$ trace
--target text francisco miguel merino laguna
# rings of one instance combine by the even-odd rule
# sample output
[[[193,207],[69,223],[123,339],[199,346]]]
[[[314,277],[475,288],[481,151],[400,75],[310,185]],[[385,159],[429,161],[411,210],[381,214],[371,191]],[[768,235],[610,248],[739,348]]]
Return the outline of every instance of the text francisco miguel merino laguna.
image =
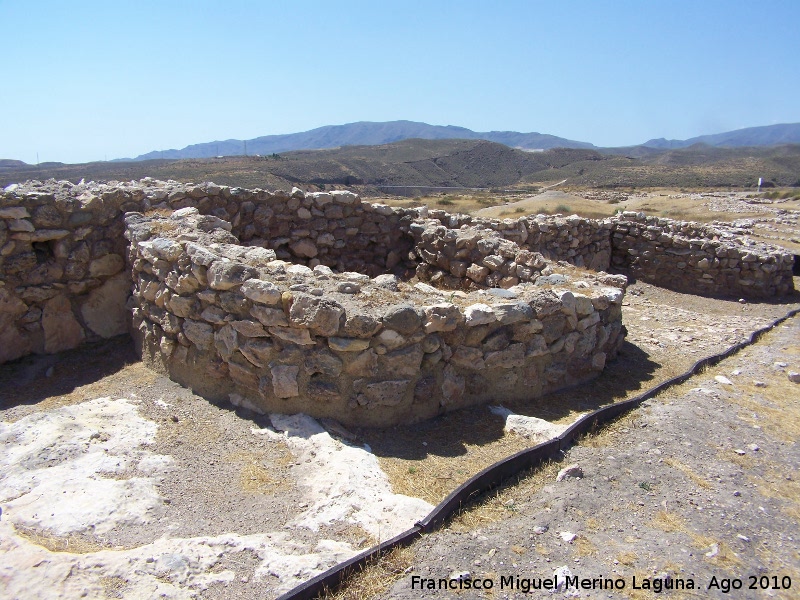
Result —
[[[623,590],[629,585],[625,578],[582,578],[576,575],[561,575],[557,573],[550,577],[543,578],[539,577],[534,578],[509,575],[499,577],[499,590],[516,590],[526,593],[533,590],[567,590],[571,589],[586,590]],[[411,579],[411,589],[430,590],[494,589],[496,581],[491,578],[427,578],[414,575]],[[633,576],[630,582],[631,589],[646,589],[656,593],[676,589],[697,589],[694,580],[690,578],[644,578]]]

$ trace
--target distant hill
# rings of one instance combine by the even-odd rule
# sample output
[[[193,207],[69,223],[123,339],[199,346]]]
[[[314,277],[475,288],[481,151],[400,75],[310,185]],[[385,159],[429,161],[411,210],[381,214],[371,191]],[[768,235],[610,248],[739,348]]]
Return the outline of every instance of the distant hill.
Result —
[[[191,145],[179,150],[175,149],[150,152],[129,160],[211,158],[216,156],[255,155],[268,155],[298,150],[330,149],[336,147],[385,144],[413,138],[430,140],[451,139],[485,140],[499,143],[512,147],[530,150],[548,149],[557,147],[594,149],[592,144],[539,133],[522,133],[509,131],[477,132],[462,127],[429,125],[425,123],[401,120],[388,122],[359,122],[342,125],[326,126],[300,133],[264,136],[246,140],[231,139]]]
[[[746,128],[728,132],[700,136],[684,140],[667,140],[663,138],[649,140],[642,145],[644,146],[657,149],[672,149],[687,148],[696,144],[704,144],[715,147],[755,147],[772,146],[788,144],[800,144],[800,123],[792,123]]]
[[[369,197],[384,193],[417,194],[412,188],[457,188],[530,189],[564,180],[568,185],[611,188],[675,187],[700,188],[744,188],[756,186],[760,177],[767,186],[800,186],[800,144],[769,147],[718,148],[702,144],[675,150],[648,149],[638,156],[587,149],[556,148],[538,152],[527,152],[496,143],[480,140],[435,140],[409,139],[388,144],[353,146],[320,150],[303,150],[259,157],[251,156],[117,162],[97,162],[78,165],[26,165],[15,160],[0,169],[0,187],[28,179],[113,180],[123,181],[151,177],[189,182],[212,181],[225,185],[289,190],[294,186],[309,189],[352,188]]]
[[[24,162],[19,160],[9,159],[0,159],[0,170],[7,169],[9,170],[14,169],[28,167],[31,166]]]

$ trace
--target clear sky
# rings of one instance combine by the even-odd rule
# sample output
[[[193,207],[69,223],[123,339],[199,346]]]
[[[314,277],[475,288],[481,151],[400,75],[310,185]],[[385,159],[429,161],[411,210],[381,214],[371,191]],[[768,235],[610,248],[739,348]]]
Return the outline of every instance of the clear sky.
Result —
[[[602,146],[632,145],[657,137],[680,139],[752,126],[800,121],[800,0],[476,1],[306,0],[156,0],[0,0],[0,158],[72,162],[112,159],[221,139],[246,139],[357,121],[415,120],[440,125],[458,125],[479,131],[504,130],[547,133]]]

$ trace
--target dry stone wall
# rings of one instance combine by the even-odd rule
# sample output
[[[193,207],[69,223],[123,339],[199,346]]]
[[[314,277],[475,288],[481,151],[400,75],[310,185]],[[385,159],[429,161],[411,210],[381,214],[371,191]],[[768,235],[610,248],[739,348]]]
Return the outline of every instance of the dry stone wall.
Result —
[[[595,376],[623,341],[620,304],[626,280],[603,272],[611,267],[653,283],[684,291],[763,298],[791,292],[792,256],[784,250],[754,243],[738,229],[678,222],[631,213],[604,220],[539,215],[502,220],[481,219],[424,208],[401,209],[365,202],[349,191],[320,192],[247,190],[206,183],[198,185],[147,179],[137,182],[100,184],[47,181],[8,186],[0,196],[0,363],[33,353],[53,353],[132,330],[146,361],[211,397],[229,398],[260,410],[306,411],[355,423],[388,423],[429,416],[439,411],[500,397],[528,397]],[[413,286],[405,282],[414,275],[420,282]]]
[[[228,222],[187,207],[168,217],[148,217],[134,212],[126,215],[134,287],[132,299],[134,334],[145,361],[207,397],[225,399],[258,411],[299,412],[332,417],[351,424],[383,425],[427,418],[445,410],[497,399],[529,398],[597,376],[622,343],[621,306],[625,277],[583,274],[575,292],[567,288],[567,276],[561,286],[528,284],[505,290],[446,293],[423,284],[410,285],[387,273],[376,278],[360,273],[337,273],[322,264],[313,267],[277,260],[275,250],[240,246]]]
[[[477,218],[468,215],[458,214],[452,215],[442,210],[431,210],[428,215],[450,229],[458,229],[465,226],[491,230],[504,239],[514,242],[524,249],[542,254],[546,260],[566,261],[577,266],[599,271],[608,270],[611,256],[611,232],[613,225],[612,220],[601,220],[587,219],[574,215],[568,217],[541,215],[532,215],[511,219],[498,220]]]
[[[789,251],[757,242],[748,237],[745,230],[723,225],[705,226],[700,224],[646,216],[642,213],[624,212],[614,220],[612,243],[613,249],[612,266],[628,273],[633,277],[675,290],[707,295],[726,296],[741,296],[747,298],[770,298],[787,294],[793,290],[792,269],[795,258]]]
[[[407,234],[409,223],[418,216],[415,210],[394,209],[380,204],[363,203],[357,195],[348,191],[306,193],[296,187],[289,193],[282,191],[249,190],[205,184],[174,189],[164,199],[163,206],[175,209],[192,206],[204,214],[209,214],[230,222],[233,233],[243,244],[273,249],[279,258],[313,267],[320,264],[342,271],[359,271],[373,276],[414,266],[406,263],[411,241]]]
[[[552,273],[551,260],[562,260],[581,267],[590,262],[593,270],[600,271],[607,269],[610,258],[610,222],[591,221],[577,217],[526,219],[499,221],[475,220],[465,215],[448,215],[439,211],[429,211],[427,220],[419,219],[409,227],[415,242],[413,250],[419,261],[415,274],[422,280],[448,289],[480,289],[486,287],[508,288],[523,282],[533,282]]]
[[[129,319],[125,304],[130,288],[130,276],[125,270],[125,255],[124,225],[121,219],[122,211],[141,208],[142,192],[110,187],[96,193],[89,193],[66,182],[34,185],[8,186],[0,198],[0,363],[32,353],[53,353],[76,347],[81,343],[126,333]]]

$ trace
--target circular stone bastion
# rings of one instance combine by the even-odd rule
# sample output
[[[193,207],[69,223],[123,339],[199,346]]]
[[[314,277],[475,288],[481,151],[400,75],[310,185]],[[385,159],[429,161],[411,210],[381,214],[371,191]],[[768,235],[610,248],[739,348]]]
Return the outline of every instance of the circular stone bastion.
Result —
[[[559,220],[566,237],[546,218],[513,221],[503,232],[503,224],[421,208],[403,209],[367,203],[351,192],[307,193],[297,190],[252,200],[230,221],[226,212],[202,211],[192,205],[173,211],[128,212],[124,217],[133,294],[128,301],[134,339],[145,363],[211,400],[225,400],[257,412],[305,413],[354,425],[382,426],[423,420],[449,410],[482,403],[534,398],[596,377],[625,341],[621,308],[627,277],[583,268],[609,265],[611,224],[576,217]],[[548,245],[558,257],[524,243],[532,237],[554,236]]]

